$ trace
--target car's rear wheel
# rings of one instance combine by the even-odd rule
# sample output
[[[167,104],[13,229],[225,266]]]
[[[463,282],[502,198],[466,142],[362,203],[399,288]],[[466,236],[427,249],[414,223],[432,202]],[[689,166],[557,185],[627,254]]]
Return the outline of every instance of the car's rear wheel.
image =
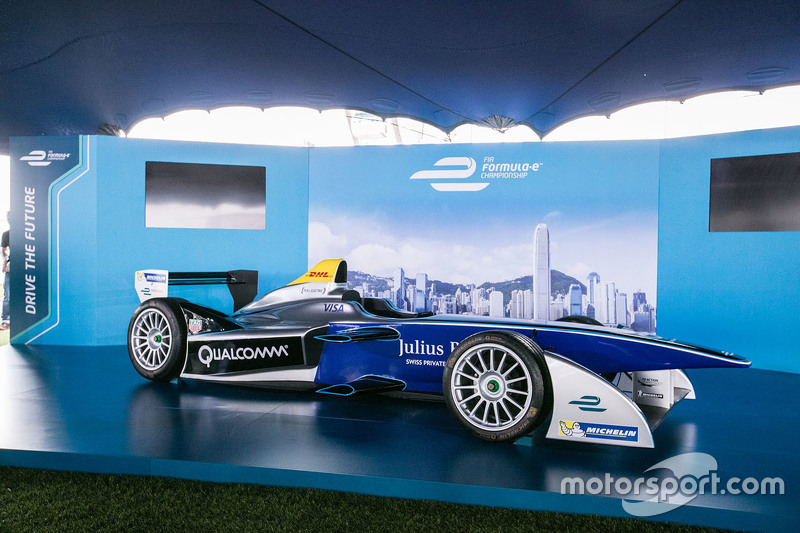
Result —
[[[187,330],[185,318],[179,305],[167,299],[150,299],[141,304],[134,313],[129,324],[128,333],[128,351],[132,364],[142,376],[155,381],[169,381],[178,376],[182,370],[185,359]]]
[[[552,399],[549,376],[542,349],[530,339],[516,332],[488,331],[471,336],[460,343],[448,358],[443,377],[443,391],[449,410],[466,429],[479,438],[490,441],[512,441],[533,431],[549,414]]]

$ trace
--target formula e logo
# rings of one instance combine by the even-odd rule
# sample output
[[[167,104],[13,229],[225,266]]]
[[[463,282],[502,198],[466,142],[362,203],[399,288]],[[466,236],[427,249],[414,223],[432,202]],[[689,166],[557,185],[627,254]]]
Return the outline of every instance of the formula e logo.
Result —
[[[594,412],[602,412],[606,411],[606,408],[598,407],[601,403],[601,399],[597,396],[584,395],[578,400],[574,400],[569,402],[570,405],[576,405],[579,409],[583,411]]]
[[[71,156],[71,153],[67,153],[39,150],[33,150],[26,156],[20,157],[20,161],[24,161],[28,163],[28,165],[33,166],[41,167],[50,165],[54,161],[63,161],[67,159]]]
[[[324,310],[325,312],[334,313],[343,313],[344,311],[344,305],[342,304],[324,304]]]
[[[49,161],[44,161],[47,155],[45,151],[41,150],[35,150],[30,152],[27,156],[20,157],[20,161],[25,161],[31,166],[47,166],[52,163]]]
[[[469,178],[474,174],[477,167],[475,160],[469,157],[445,157],[434,163],[434,167],[454,167],[447,169],[424,170],[415,173],[409,178],[413,180],[419,179],[432,180],[461,180]],[[443,182],[431,183],[431,187],[438,191],[445,192],[476,192],[488,187],[489,183]]]

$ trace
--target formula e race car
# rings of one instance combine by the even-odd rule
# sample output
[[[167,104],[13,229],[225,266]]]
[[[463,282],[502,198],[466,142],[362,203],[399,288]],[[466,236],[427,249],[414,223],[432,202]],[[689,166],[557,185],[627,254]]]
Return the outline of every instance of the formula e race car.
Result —
[[[128,330],[128,351],[134,367],[143,377],[160,382],[176,378],[279,387],[307,388],[322,393],[345,396],[374,392],[401,392],[443,396],[452,415],[473,435],[489,441],[511,441],[528,434],[550,417],[546,438],[653,448],[652,431],[679,400],[696,398],[693,386],[682,369],[706,367],[748,367],[751,363],[737,356],[654,336],[593,324],[585,317],[567,317],[558,321],[541,322],[458,315],[404,312],[383,298],[363,298],[355,291],[346,289],[347,268],[344,260],[332,259],[321,262],[302,277],[249,303],[230,315],[177,298],[166,297],[170,274],[165,271],[137,271],[137,289],[143,301],[131,318]]]

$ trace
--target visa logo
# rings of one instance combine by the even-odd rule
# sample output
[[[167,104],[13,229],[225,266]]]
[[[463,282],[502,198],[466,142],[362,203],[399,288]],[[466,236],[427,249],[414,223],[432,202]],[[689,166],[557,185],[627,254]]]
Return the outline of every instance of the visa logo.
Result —
[[[333,303],[331,304],[324,304],[324,310],[325,312],[336,313],[343,313],[344,311],[344,305],[340,303],[336,304],[337,303]]]

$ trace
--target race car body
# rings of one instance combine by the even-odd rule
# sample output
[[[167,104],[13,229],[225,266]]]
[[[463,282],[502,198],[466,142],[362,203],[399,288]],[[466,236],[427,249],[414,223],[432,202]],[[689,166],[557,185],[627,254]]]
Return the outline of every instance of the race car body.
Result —
[[[245,384],[314,389],[321,393],[345,396],[369,392],[402,392],[442,396],[456,419],[474,435],[489,441],[510,441],[528,434],[549,417],[548,438],[652,448],[652,431],[678,401],[695,397],[693,386],[682,369],[708,367],[747,367],[751,363],[737,356],[650,335],[585,323],[585,317],[573,317],[551,322],[405,312],[383,299],[362,297],[346,287],[346,262],[327,259],[293,282],[262,297],[229,315],[181,299],[165,297],[165,287],[147,287],[139,291],[162,296],[144,300],[131,318],[128,334],[129,355],[134,366],[147,379],[165,381],[180,378]],[[163,284],[170,274],[163,271],[137,272],[137,279]]]

